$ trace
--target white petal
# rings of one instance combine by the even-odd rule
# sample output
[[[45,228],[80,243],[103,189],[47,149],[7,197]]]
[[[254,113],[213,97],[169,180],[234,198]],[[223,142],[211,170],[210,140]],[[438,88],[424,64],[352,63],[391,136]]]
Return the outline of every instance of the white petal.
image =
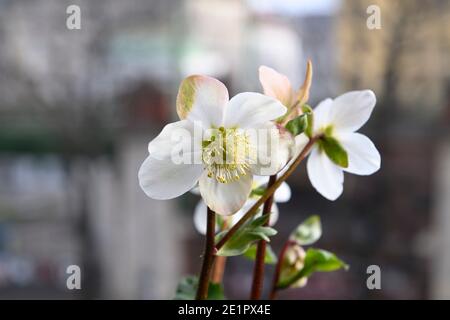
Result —
[[[294,141],[292,135],[283,128],[280,127],[271,122],[267,122],[265,125],[256,130],[250,131],[257,134],[246,134],[249,137],[250,143],[256,152],[256,158],[251,169],[254,174],[263,176],[272,175],[277,173],[284,168],[292,156],[292,152]]]
[[[274,196],[274,201],[277,202],[281,203],[288,202],[291,198],[291,190],[289,186],[286,182],[283,182],[277,190],[275,191]]]
[[[295,138],[295,141],[293,146],[293,150],[292,152],[293,156],[291,162],[291,163],[295,161],[295,160],[298,156],[303,150],[309,141],[310,139],[303,133],[299,135],[298,134]]]
[[[208,206],[212,210],[218,214],[225,215],[230,215],[236,213],[245,203],[251,191],[252,183],[252,174],[248,173],[236,181],[225,183],[219,183],[215,178],[209,178],[205,170],[199,181],[199,186],[202,197]]]
[[[180,86],[177,97],[177,112],[181,120],[182,119],[189,119],[194,122],[198,121],[207,129],[213,126],[217,127],[221,125],[223,118],[223,113],[226,105],[229,99],[228,91],[223,83],[216,79],[207,76],[193,75],[183,80]]]
[[[252,128],[263,124],[284,115],[287,109],[277,100],[271,97],[262,94],[250,92],[245,92],[236,95],[230,100],[225,109],[223,126],[228,127]]]
[[[314,133],[318,133],[330,124],[330,114],[333,103],[333,99],[327,98],[319,103],[317,107],[313,110],[314,114],[314,118],[313,131]]]
[[[271,215],[269,219],[269,226],[274,226],[278,220],[279,216],[279,210],[277,205],[275,204],[277,203],[273,203],[271,213]]]
[[[148,151],[152,157],[161,160],[168,160],[172,159],[176,163],[183,163],[187,164],[192,163],[201,163],[201,151],[202,129],[189,120],[183,120],[168,124],[167,124],[158,136],[151,141],[148,146]]]
[[[192,194],[200,196],[200,193],[198,185],[197,185],[190,190],[190,191]]]
[[[343,131],[352,132],[356,131],[363,126],[370,117],[371,114],[376,103],[376,98],[374,93],[368,89],[363,91],[356,91],[348,92],[338,97],[334,100],[330,115],[331,121],[337,131]]]
[[[315,147],[312,151],[307,162],[307,168],[308,176],[313,186],[321,195],[330,200],[336,200],[341,194],[343,190],[343,172],[341,168],[332,163],[323,151],[320,151],[318,147]]]
[[[145,159],[138,172],[139,182],[142,189],[150,198],[163,200],[167,199],[171,199],[179,196],[190,190],[197,182],[203,171],[202,165],[197,165],[175,164],[171,161],[165,160],[158,160],[150,156]]]
[[[379,170],[381,162],[381,158],[379,153],[372,141],[365,135],[358,133],[348,133],[339,135],[339,140],[348,154],[349,162],[349,166],[342,170],[359,175],[369,175]]]
[[[253,178],[253,185],[257,187],[263,186],[267,184],[269,180],[269,176],[264,176],[254,175]]]
[[[275,191],[274,196],[274,201],[282,203],[283,202],[287,202],[290,200],[291,196],[291,190],[289,186],[286,182],[282,182],[282,183],[279,188]],[[253,185],[257,187],[267,187],[268,182],[270,177],[266,176],[258,176],[254,175],[253,180]],[[281,171],[278,175],[278,177],[282,175]]]
[[[203,200],[200,200],[197,204],[194,211],[194,215],[193,217],[195,229],[201,234],[206,234],[206,229],[207,207]]]

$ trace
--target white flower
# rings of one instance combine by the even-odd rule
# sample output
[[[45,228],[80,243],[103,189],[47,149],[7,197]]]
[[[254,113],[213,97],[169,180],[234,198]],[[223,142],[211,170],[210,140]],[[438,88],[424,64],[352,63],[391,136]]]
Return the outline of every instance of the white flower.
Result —
[[[218,214],[229,215],[238,211],[245,203],[251,191],[253,174],[270,175],[277,173],[286,163],[290,155],[288,143],[283,134],[271,121],[285,114],[286,108],[277,100],[261,94],[248,92],[238,94],[230,100],[225,86],[218,80],[204,76],[190,76],[182,81],[177,98],[177,112],[181,120],[165,126],[161,133],[148,144],[149,155],[142,165],[138,173],[140,186],[149,197],[156,199],[170,199],[181,195],[190,190],[199,182],[199,190],[207,205]],[[176,157],[180,158],[180,153],[183,161],[173,161]],[[254,134],[258,130],[258,135]]]
[[[326,132],[330,136],[337,140],[343,147],[347,153],[348,157],[348,168],[340,167],[330,160],[321,147],[320,143],[316,143],[312,150],[307,162],[307,170],[309,178],[313,186],[321,195],[330,200],[334,200],[338,198],[343,191],[344,171],[359,175],[369,175],[379,170],[381,162],[380,154],[370,139],[364,135],[355,132],[363,126],[369,118],[376,103],[376,98],[374,93],[368,89],[363,91],[354,91],[346,93],[334,99],[327,99],[321,102],[314,110],[314,119],[313,134],[315,135]],[[309,139],[303,134],[296,137],[296,149],[300,151]]]
[[[274,194],[274,202],[272,206],[271,214],[269,222],[269,226],[273,226],[278,220],[279,212],[276,202],[281,203],[288,202],[291,197],[291,190],[287,183],[283,182]],[[193,218],[195,227],[198,232],[202,234],[206,234],[206,222],[207,208],[205,202],[201,200],[196,205]],[[260,196],[256,195],[252,193],[242,208],[234,215],[228,218],[229,223],[228,228],[232,226],[243,217],[244,214],[253,206]],[[265,186],[266,188],[269,178],[265,176],[254,176],[253,185],[253,191]],[[195,194],[199,193],[197,188],[190,190]],[[261,215],[263,209],[260,208],[257,216]],[[218,226],[216,226],[216,231],[218,231]]]

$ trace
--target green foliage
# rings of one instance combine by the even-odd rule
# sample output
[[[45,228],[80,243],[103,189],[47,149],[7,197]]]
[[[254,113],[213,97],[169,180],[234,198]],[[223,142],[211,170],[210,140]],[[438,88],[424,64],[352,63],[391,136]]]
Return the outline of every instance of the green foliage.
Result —
[[[198,278],[195,276],[188,276],[181,279],[178,285],[175,296],[174,300],[194,300],[196,296],[196,293],[198,285]],[[208,300],[225,300],[224,292],[223,288],[221,284],[210,283],[208,291]]]
[[[340,166],[346,168],[348,167],[348,154],[338,140],[330,136],[325,135],[324,137],[320,139],[319,144],[322,149],[327,155],[331,161]]]
[[[263,226],[271,216],[267,214],[257,218],[253,220],[248,221],[242,225],[232,237],[218,250],[217,255],[220,256],[235,256],[240,255],[246,252],[250,247],[254,243],[260,240],[270,241],[269,237],[274,236],[277,232],[274,228]],[[220,240],[224,235],[227,231],[223,231],[216,236],[216,242]]]
[[[308,116],[307,114],[303,114],[291,120],[286,124],[285,128],[295,136],[296,136],[304,132],[308,126]]]
[[[289,278],[279,282],[278,288],[286,288],[293,284],[297,281],[302,278],[311,276],[315,272],[328,272],[343,269],[347,270],[348,266],[333,253],[326,251],[326,250],[310,248],[306,252],[303,268],[295,275]]]
[[[308,124],[305,130],[305,134],[310,138],[311,138],[313,134],[314,116],[312,108],[308,105],[306,104],[302,106],[302,112],[307,115],[307,124]]]
[[[300,245],[310,245],[317,241],[321,237],[322,233],[322,229],[321,224],[320,217],[316,215],[311,216],[299,225],[297,227],[291,234],[289,239],[296,242]]]
[[[266,249],[265,253],[264,262],[266,264],[276,264],[277,262],[277,257],[270,245],[266,245]],[[253,260],[255,260],[256,259],[257,245],[256,244],[252,245],[251,245],[249,249],[242,255],[248,259]]]
[[[251,195],[256,196],[262,196],[265,192],[266,191],[266,187],[265,186],[261,186],[259,187],[252,189],[251,194]]]

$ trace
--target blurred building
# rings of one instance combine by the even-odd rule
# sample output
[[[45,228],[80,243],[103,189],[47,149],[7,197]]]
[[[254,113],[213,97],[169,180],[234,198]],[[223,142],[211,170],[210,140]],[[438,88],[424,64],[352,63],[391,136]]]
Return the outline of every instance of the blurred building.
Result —
[[[278,250],[285,235],[308,214],[317,213],[323,217],[325,233],[320,245],[341,255],[352,267],[351,272],[314,276],[306,289],[284,292],[284,298],[405,298],[448,297],[449,243],[448,164],[450,153],[447,147],[450,116],[449,82],[450,8],[448,2],[435,0],[372,1],[184,0],[35,0],[0,1],[0,222],[0,298],[171,298],[180,275],[198,272],[203,239],[194,233],[191,218],[196,199],[188,195],[175,201],[155,201],[146,197],[138,186],[137,171],[147,152],[147,144],[166,123],[175,119],[175,97],[179,83],[187,74],[200,73],[220,78],[229,88],[231,96],[240,91],[261,91],[257,70],[263,63],[289,76],[294,87],[301,85],[307,58],[313,59],[314,71],[311,104],[351,89],[373,88],[380,101],[366,130],[380,148],[383,160],[382,170],[373,177],[346,177],[346,192],[338,202],[327,202],[312,189],[302,168],[290,181],[295,196],[289,204],[282,205],[283,217],[279,222],[280,237],[274,238],[273,247]],[[242,286],[251,281],[251,263],[241,258],[230,259],[227,268],[227,295],[246,299]],[[365,268],[371,263],[382,267],[382,292],[369,292],[365,286]],[[65,268],[71,264],[80,264],[83,276],[81,292],[67,291]],[[66,7],[73,4],[81,6],[82,30],[67,30],[66,25]],[[372,4],[378,4],[382,11],[380,30],[368,30],[366,8]]]
[[[377,243],[366,247],[374,262],[379,261],[383,272],[389,275],[381,294],[386,298],[422,298],[426,297],[443,298],[449,296],[448,265],[449,257],[445,252],[450,244],[447,238],[449,231],[447,198],[448,194],[448,137],[449,121],[448,117],[450,72],[448,55],[450,46],[450,34],[449,30],[450,4],[445,1],[344,1],[339,19],[338,39],[340,56],[339,65],[342,91],[371,88],[376,92],[378,99],[374,120],[368,130],[376,137],[375,141],[381,148],[383,162],[378,184],[370,192],[377,195],[381,201],[372,208],[377,218],[373,226],[377,233]],[[371,4],[381,8],[381,29],[368,30],[366,22],[369,15],[366,10]]]

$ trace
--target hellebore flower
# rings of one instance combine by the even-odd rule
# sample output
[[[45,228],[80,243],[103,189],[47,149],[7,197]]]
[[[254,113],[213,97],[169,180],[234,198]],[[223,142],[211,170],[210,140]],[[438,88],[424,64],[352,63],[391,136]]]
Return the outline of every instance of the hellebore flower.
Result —
[[[253,206],[263,193],[267,185],[269,178],[266,176],[254,176],[252,192],[242,208],[234,215],[228,218],[228,222],[227,228],[232,227],[236,222],[240,220],[245,213]],[[278,221],[279,211],[276,202],[281,203],[288,202],[291,197],[291,190],[287,183],[283,182],[274,194],[274,202],[272,206],[271,214],[268,225],[272,226]],[[206,234],[206,222],[207,208],[204,201],[200,200],[196,206],[193,217],[195,229],[202,234]],[[199,193],[197,188],[193,188],[192,193],[197,194]],[[262,208],[259,208],[260,212],[256,215],[259,216],[262,212]],[[215,229],[219,231],[218,228]]]
[[[348,92],[339,96],[333,100],[329,98],[321,102],[314,110],[313,135],[323,134],[324,138],[319,140],[313,148],[307,162],[307,168],[308,176],[313,186],[321,195],[330,200],[335,200],[343,193],[344,171],[358,175],[369,175],[374,173],[380,168],[381,160],[380,154],[370,139],[366,136],[357,132],[368,120],[376,103],[375,94],[369,90]],[[297,151],[302,150],[308,139],[304,133],[295,138]],[[328,149],[337,148],[345,150],[341,162],[336,160]]]
[[[301,87],[296,91],[294,91],[289,79],[284,75],[269,67],[265,66],[260,66],[259,71],[259,79],[264,91],[264,94],[275,98],[288,108],[287,116],[283,121],[284,123],[301,114],[300,107],[308,101],[312,78],[312,62],[308,61],[306,69],[306,73],[304,81]]]
[[[280,131],[272,121],[285,114],[286,108],[276,99],[257,93],[247,92],[238,94],[229,100],[228,92],[223,83],[211,77],[195,75],[182,80],[177,97],[177,111],[180,121],[166,125],[158,136],[148,144],[149,155],[141,166],[138,174],[140,186],[149,197],[156,199],[169,199],[177,197],[192,189],[198,182],[200,194],[210,209],[219,214],[228,215],[236,213],[245,203],[252,189],[253,175],[272,175],[281,170],[290,158],[290,144],[288,135]]]

